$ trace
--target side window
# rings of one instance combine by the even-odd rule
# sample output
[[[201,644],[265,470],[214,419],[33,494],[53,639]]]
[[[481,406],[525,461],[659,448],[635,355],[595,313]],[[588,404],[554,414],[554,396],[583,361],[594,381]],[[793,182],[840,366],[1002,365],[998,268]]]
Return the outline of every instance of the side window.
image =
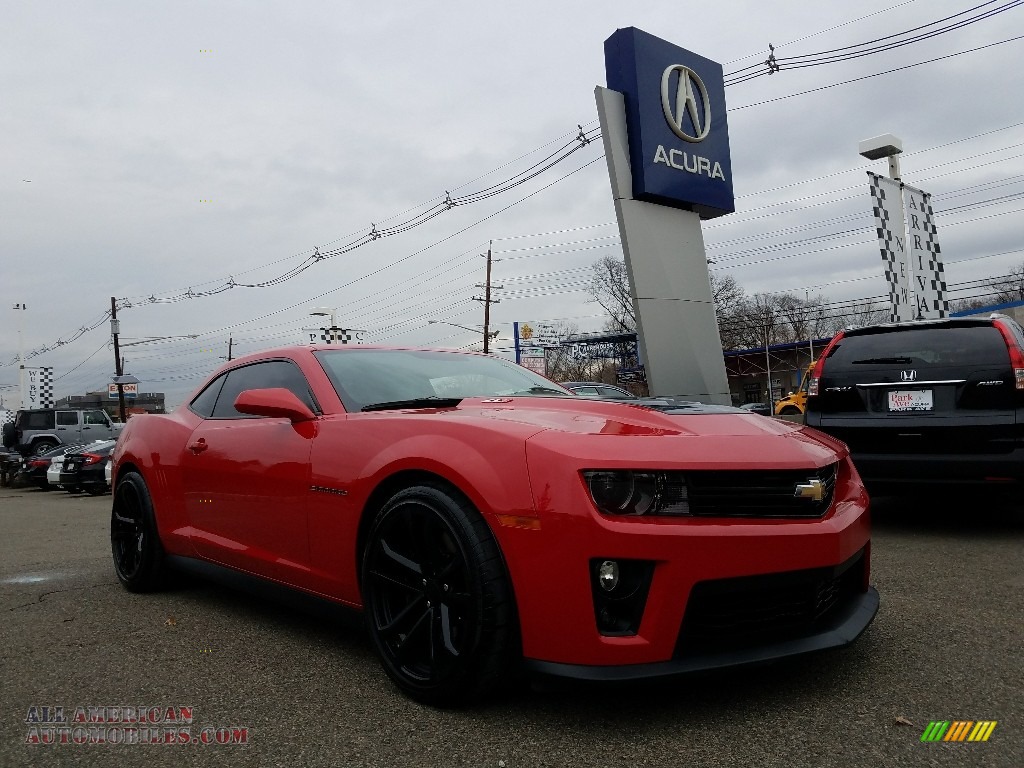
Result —
[[[100,410],[95,411],[88,411],[84,412],[84,425],[98,425],[107,426],[109,422],[104,411]]]
[[[78,426],[78,413],[75,411],[58,411],[56,414],[56,422],[57,426]]]
[[[577,395],[587,397],[598,397],[599,395],[597,388],[593,387],[579,387],[574,389],[574,391]]]
[[[234,403],[240,393],[248,389],[284,388],[291,391],[314,412],[319,411],[303,374],[291,361],[277,360],[253,364],[229,371],[213,412],[213,418],[258,418],[246,414],[242,414],[235,410]]]
[[[22,418],[18,420],[18,426],[25,430],[46,430],[54,428],[54,411],[29,411],[21,414]],[[76,420],[73,424],[78,425]]]
[[[204,418],[208,418],[212,417],[219,394],[226,378],[226,375],[221,375],[207,386],[190,404],[190,409],[198,415]]]

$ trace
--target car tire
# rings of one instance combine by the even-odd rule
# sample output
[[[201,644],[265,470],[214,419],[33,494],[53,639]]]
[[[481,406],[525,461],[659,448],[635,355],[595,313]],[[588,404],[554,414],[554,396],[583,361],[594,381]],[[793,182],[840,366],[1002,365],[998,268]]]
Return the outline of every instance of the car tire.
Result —
[[[136,472],[127,472],[118,482],[113,498],[111,521],[111,542],[115,573],[122,585],[130,592],[153,592],[163,586],[165,579],[164,551],[158,537],[152,500],[143,476]]]
[[[779,415],[798,415],[802,413],[797,407],[787,406],[782,409],[779,413]]]
[[[469,501],[443,486],[427,484],[404,489],[392,496],[374,518],[364,548],[361,573],[364,608],[369,633],[386,673],[410,698],[434,706],[456,706],[480,697],[504,683],[517,647],[514,603],[504,562],[489,526]]]
[[[58,441],[48,438],[43,438],[36,441],[32,444],[31,451],[32,454],[38,456],[50,450],[58,445]]]

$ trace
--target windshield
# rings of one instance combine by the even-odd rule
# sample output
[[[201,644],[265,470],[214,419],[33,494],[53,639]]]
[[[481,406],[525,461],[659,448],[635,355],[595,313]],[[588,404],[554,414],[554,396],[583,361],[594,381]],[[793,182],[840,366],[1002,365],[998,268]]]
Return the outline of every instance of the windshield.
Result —
[[[315,353],[347,410],[353,412],[393,403],[395,407],[451,407],[456,400],[472,397],[519,396],[545,396],[572,397],[572,394],[539,375],[504,359],[455,352],[406,350],[349,349],[345,350],[320,350]]]

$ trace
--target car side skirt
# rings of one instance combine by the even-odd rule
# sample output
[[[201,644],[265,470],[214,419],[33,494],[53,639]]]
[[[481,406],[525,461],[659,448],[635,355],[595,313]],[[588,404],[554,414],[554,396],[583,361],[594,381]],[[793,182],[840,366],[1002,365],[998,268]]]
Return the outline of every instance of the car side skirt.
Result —
[[[166,564],[173,569],[263,599],[295,609],[299,612],[338,622],[346,626],[362,628],[364,619],[362,611],[326,597],[208,561],[179,555],[166,555]]]

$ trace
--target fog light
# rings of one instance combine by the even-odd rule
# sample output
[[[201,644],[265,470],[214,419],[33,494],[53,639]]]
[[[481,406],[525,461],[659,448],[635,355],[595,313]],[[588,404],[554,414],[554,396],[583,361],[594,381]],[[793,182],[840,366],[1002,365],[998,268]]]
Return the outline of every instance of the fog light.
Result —
[[[654,562],[626,559],[593,558],[589,562],[591,591],[594,602],[596,624],[601,636],[625,636],[636,635],[642,618],[654,570]]]
[[[618,563],[610,560],[605,560],[600,565],[598,571],[598,582],[600,586],[604,591],[609,592],[613,591],[619,583],[620,576]]]

